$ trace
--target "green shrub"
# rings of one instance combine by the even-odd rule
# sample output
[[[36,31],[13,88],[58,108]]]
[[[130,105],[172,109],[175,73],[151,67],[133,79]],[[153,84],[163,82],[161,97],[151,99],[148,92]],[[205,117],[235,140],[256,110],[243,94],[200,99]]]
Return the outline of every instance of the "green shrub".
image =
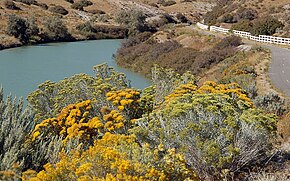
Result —
[[[183,3],[188,2],[193,2],[197,0],[182,0],[181,2]]]
[[[22,42],[24,43],[28,43],[31,37],[38,34],[39,32],[39,30],[37,26],[34,21],[28,21],[27,19],[14,15],[10,15],[8,19],[7,33],[17,38]]]
[[[159,0],[158,3],[158,4],[162,4],[161,5],[166,7],[167,6],[171,6],[177,3],[173,0]]]
[[[49,11],[50,11],[54,13],[57,13],[63,15],[67,15],[68,13],[68,11],[63,7],[59,5],[51,7],[50,6]]]
[[[268,16],[269,17],[264,17],[255,19],[254,21],[246,20],[242,20],[232,26],[232,29],[237,30],[250,32],[253,35],[273,35],[276,31],[278,28],[282,28],[285,25],[278,20],[272,17]]]
[[[48,9],[48,5],[44,3],[38,3],[37,5],[43,9],[46,10]]]
[[[127,37],[127,29],[123,27],[118,26],[106,25],[95,25],[93,26],[90,22],[86,22],[82,24],[79,24],[76,28],[82,35],[86,36],[87,39],[119,39]]]
[[[242,19],[253,20],[257,18],[258,16],[258,12],[255,10],[251,8],[242,8],[237,11],[237,15],[238,19]]]
[[[100,35],[104,37],[118,39],[127,37],[128,33],[128,30],[125,28],[121,26],[104,25],[98,25],[94,26],[94,27],[96,31],[96,32],[100,33]]]
[[[93,4],[91,1],[87,0],[82,0],[75,2],[70,6],[74,9],[75,9],[83,11],[84,9],[82,8],[89,6]]]
[[[115,17],[116,22],[127,27],[129,31],[129,34],[132,35],[142,32],[146,31],[148,28],[145,21],[146,17],[144,13],[142,11],[136,10],[130,9],[132,10],[122,10],[117,13]]]
[[[242,39],[240,37],[232,35],[233,36],[230,36],[223,38],[220,42],[215,45],[215,48],[219,50],[225,49],[227,48],[236,47],[242,44],[243,44]]]
[[[152,33],[148,32],[144,32],[142,33],[135,35],[137,36],[132,36],[127,39],[123,41],[122,40],[122,44],[121,46],[125,48],[131,47],[146,41],[147,40],[152,36]]]
[[[176,18],[182,23],[187,23],[188,21],[188,19],[181,13],[177,13]]]
[[[132,132],[137,136],[138,140],[142,140],[148,142],[152,145],[157,145],[161,144],[166,148],[174,147],[180,153],[184,154],[188,165],[200,175],[202,180],[219,180],[227,175],[224,173],[235,173],[246,166],[258,162],[270,150],[271,140],[275,134],[276,126],[276,119],[274,115],[268,115],[261,111],[254,108],[251,102],[236,84],[232,84],[218,85],[212,82],[207,82],[199,88],[193,84],[189,83],[181,84],[165,97],[165,101],[161,103],[157,104],[153,112],[137,120],[138,127],[133,128]]]
[[[94,39],[96,34],[96,30],[88,20],[87,22],[77,25],[76,28],[82,35],[86,36],[87,39]]]
[[[4,99],[3,90],[1,87],[0,94],[0,171],[5,170],[10,170],[14,164],[18,164],[20,167],[24,167],[25,164],[22,158],[23,151],[25,150],[24,146],[27,136],[32,130],[34,125],[33,118],[33,112],[27,109],[23,112],[23,101],[21,100],[17,101],[16,97],[13,99],[11,95]]]
[[[236,23],[237,22],[237,18],[231,14],[226,14],[222,16],[221,21],[225,23]]]
[[[285,99],[280,96],[277,93],[271,92],[265,95],[260,95],[255,98],[254,102],[256,106],[262,109],[266,112],[271,112],[276,114],[279,116],[283,115],[287,109],[286,103]]]
[[[276,31],[278,28],[282,28],[284,26],[283,23],[276,19],[270,16],[266,16],[268,17],[264,17],[256,19],[253,22],[253,27],[250,32],[254,35],[273,35]]]
[[[225,11],[222,6],[215,6],[212,10],[212,11],[207,12],[204,16],[204,22],[208,25],[215,25],[213,24],[217,23],[217,19],[222,15],[226,12]]]
[[[76,28],[78,31],[88,32],[92,33],[97,31],[95,29],[90,22],[88,22],[90,21],[86,22],[82,24],[77,25]]]
[[[20,10],[20,8],[16,6],[14,2],[11,0],[6,0],[4,1],[4,5],[7,9],[16,10]]]
[[[74,2],[74,0],[65,0],[65,1],[70,3],[73,4]]]
[[[239,21],[231,27],[231,29],[236,30],[242,31],[249,32],[251,31],[254,25],[253,24],[250,20],[241,20]]]
[[[95,14],[102,15],[107,13],[101,10],[95,9],[93,9],[91,10],[86,11],[93,14]]]
[[[37,1],[35,0],[14,0],[14,1],[23,3],[29,5],[30,5],[32,4],[37,5]]]
[[[166,25],[167,24],[172,23],[176,23],[176,22],[172,16],[166,13],[161,15],[160,15],[158,19],[154,19],[149,25],[154,28],[156,29]]]
[[[44,23],[44,29],[48,40],[49,39],[51,41],[63,41],[72,40],[73,38],[69,32],[66,26],[60,18],[56,17],[51,17],[47,19],[46,19]]]
[[[87,100],[91,100],[93,101],[98,100],[98,103],[93,107],[96,114],[101,110],[102,106],[106,105],[106,93],[114,89],[121,89],[129,87],[129,83],[125,75],[117,72],[113,70],[105,64],[94,66],[95,77],[90,76],[85,74],[78,74],[60,81],[56,83],[49,81],[47,81],[40,85],[37,90],[28,95],[27,99],[33,109],[36,113],[36,120],[43,120],[47,118],[56,117],[60,109],[65,107],[76,102],[79,102]]]

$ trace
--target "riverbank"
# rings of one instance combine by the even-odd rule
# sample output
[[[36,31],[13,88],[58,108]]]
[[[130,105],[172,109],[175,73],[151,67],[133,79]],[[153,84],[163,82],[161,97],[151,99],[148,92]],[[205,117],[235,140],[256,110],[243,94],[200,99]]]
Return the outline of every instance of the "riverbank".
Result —
[[[50,37],[41,34],[30,41],[31,42],[25,43],[21,42],[20,40],[14,37],[10,36],[4,34],[0,35],[0,51],[6,49],[13,48],[30,45],[34,45],[48,43],[56,43],[69,42],[73,42],[91,40],[96,40],[117,39],[123,39],[127,37],[127,32],[129,31],[125,28],[120,26],[118,26],[101,25],[96,27],[96,28],[100,31],[96,33],[76,32],[69,34],[70,36],[65,37],[65,39],[62,39],[56,40]]]

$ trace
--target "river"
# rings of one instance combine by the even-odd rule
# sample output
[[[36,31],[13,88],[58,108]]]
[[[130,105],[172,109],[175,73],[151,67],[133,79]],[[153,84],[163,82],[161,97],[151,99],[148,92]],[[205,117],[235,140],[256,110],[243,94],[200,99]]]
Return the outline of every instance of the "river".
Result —
[[[14,96],[21,97],[19,96],[26,97],[31,92],[37,89],[37,86],[47,80],[58,81],[67,77],[80,73],[85,73],[90,75],[94,75],[92,69],[93,66],[98,64],[105,63],[113,67],[118,71],[126,74],[128,79],[132,81],[131,83],[132,87],[141,89],[150,85],[149,81],[142,76],[122,68],[118,67],[112,57],[112,56],[120,46],[120,40],[95,40],[91,41],[70,42],[64,43],[53,43],[31,46],[27,46],[16,48],[8,49],[0,51],[0,84],[4,89],[6,95],[10,93]]]

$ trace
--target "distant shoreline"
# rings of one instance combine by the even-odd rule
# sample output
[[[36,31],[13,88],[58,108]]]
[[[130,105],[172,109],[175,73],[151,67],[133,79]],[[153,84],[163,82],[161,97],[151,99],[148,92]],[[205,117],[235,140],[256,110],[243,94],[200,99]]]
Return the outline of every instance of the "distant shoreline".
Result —
[[[57,41],[51,40],[53,41],[44,41],[34,42],[26,44],[18,43],[12,43],[8,45],[4,46],[0,44],[0,51],[8,49],[16,48],[26,46],[30,46],[43,44],[52,43],[57,43],[74,42],[82,41],[99,40],[106,40],[123,39],[127,37],[118,37],[114,38],[110,37],[112,38],[99,38],[99,39],[97,38],[93,39],[95,38],[89,39],[74,39],[61,41]]]

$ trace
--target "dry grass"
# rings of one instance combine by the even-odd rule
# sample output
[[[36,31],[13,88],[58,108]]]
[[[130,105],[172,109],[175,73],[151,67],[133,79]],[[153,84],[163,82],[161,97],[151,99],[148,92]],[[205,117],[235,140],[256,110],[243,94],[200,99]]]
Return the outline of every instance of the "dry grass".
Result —
[[[262,173],[252,174],[249,180],[250,181],[289,181],[290,178],[289,177],[290,175],[285,173],[263,173],[265,172]]]
[[[283,148],[289,151],[290,151],[290,144],[289,146],[290,140],[290,114],[289,112],[286,116],[281,119],[278,123],[278,130],[283,139],[284,142],[289,144],[284,144],[285,148]]]
[[[271,61],[271,53],[269,52],[260,52],[260,53],[253,55],[255,56],[250,57],[249,61],[255,63],[255,71],[257,74],[256,80],[257,92],[260,95],[266,94],[270,92],[272,92],[279,93],[275,90],[274,90],[269,77],[268,74],[269,65]]]

